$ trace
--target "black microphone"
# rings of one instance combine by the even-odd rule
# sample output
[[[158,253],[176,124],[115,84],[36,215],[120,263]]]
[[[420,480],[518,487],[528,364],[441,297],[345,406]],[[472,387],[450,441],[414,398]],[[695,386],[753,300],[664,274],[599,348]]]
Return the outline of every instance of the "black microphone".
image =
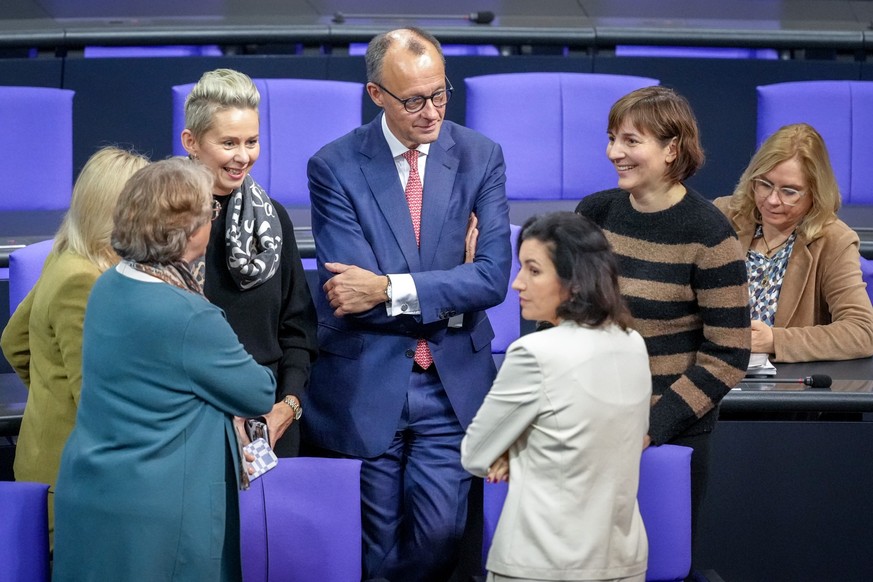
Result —
[[[829,388],[832,384],[832,379],[829,375],[821,374],[815,374],[799,379],[756,378],[750,377],[744,378],[740,383],[762,383],[771,384],[775,383],[790,384],[802,384],[814,388]]]
[[[332,21],[337,24],[343,23],[348,19],[401,19],[405,20],[414,19],[460,19],[467,20],[476,24],[490,24],[495,18],[495,14],[490,11],[482,11],[459,15],[435,15],[413,14],[355,14],[339,12],[335,12],[333,16]]]

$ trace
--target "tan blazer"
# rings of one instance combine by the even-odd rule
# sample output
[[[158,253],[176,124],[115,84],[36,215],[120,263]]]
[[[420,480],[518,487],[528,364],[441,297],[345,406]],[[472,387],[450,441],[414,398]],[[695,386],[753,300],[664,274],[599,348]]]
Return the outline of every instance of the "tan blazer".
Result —
[[[824,227],[820,237],[811,242],[801,235],[797,238],[789,260],[778,301],[773,331],[775,351],[774,362],[798,362],[828,360],[843,360],[873,356],[873,309],[860,268],[859,238],[855,232],[843,222],[838,219]],[[737,232],[742,248],[748,251],[757,225],[736,215],[728,209],[729,196],[715,199],[714,204],[726,215]]]
[[[462,465],[474,475],[485,476],[490,464],[508,449],[510,469],[508,492],[487,560],[487,570],[506,576],[542,580],[595,580],[623,578],[646,571],[648,544],[636,499],[643,439],[648,429],[651,389],[651,379],[644,339],[636,332],[625,333],[615,326],[595,330],[566,321],[557,327],[524,336],[510,346],[498,375],[461,444]]]

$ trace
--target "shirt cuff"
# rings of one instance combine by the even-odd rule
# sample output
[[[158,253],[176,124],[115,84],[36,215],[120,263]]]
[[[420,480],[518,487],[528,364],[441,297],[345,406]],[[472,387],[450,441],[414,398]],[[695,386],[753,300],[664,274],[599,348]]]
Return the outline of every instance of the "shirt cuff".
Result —
[[[387,313],[390,316],[409,315],[421,315],[420,307],[414,280],[411,274],[391,274],[387,275],[391,286],[391,301],[386,303]]]

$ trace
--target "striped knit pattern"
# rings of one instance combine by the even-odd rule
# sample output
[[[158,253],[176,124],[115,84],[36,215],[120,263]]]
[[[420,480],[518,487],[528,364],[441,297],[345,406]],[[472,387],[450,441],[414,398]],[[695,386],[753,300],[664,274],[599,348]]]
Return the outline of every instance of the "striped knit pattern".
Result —
[[[590,195],[581,201],[576,210],[601,226],[619,259],[622,292],[635,319],[635,327],[645,339],[653,378],[653,395],[649,434],[654,445],[662,444],[680,436],[689,436],[711,431],[716,421],[718,402],[743,378],[748,363],[750,340],[747,277],[742,253],[734,230],[710,201],[690,189],[679,204],[660,212],[642,213],[632,209],[627,191],[615,189]]]

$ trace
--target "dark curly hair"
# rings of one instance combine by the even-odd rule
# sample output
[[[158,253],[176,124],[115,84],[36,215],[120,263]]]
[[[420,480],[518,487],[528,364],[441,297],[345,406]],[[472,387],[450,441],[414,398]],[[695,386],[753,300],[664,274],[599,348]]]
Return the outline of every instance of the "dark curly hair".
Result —
[[[519,249],[523,241],[533,239],[545,244],[564,288],[569,291],[569,299],[559,305],[556,313],[559,318],[594,327],[599,327],[611,322],[626,330],[632,325],[632,317],[619,289],[617,260],[603,232],[596,224],[586,217],[568,211],[549,213],[532,217],[526,221],[519,234],[518,243]]]

